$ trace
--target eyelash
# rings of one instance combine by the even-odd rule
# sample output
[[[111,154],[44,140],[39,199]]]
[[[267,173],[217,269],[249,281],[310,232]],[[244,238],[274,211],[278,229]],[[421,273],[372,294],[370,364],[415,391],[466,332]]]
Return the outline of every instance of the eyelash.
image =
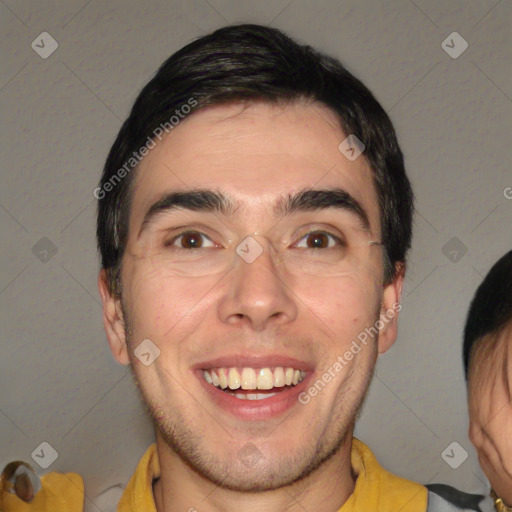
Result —
[[[303,234],[299,239],[300,242],[302,240],[306,237],[315,234],[323,234],[327,235],[333,239],[337,242],[339,246],[346,246],[345,242],[337,236],[330,232],[325,230],[313,230]],[[204,237],[211,241],[211,239],[205,234],[198,231],[188,230],[190,231],[185,231],[178,234],[168,241],[167,240],[164,244],[165,247],[172,247],[175,242],[182,237],[192,234],[199,235]],[[174,247],[174,249],[185,251],[191,251],[195,249],[192,248]],[[305,248],[311,250],[318,250],[318,248]],[[194,250],[204,249],[203,246]],[[328,249],[332,249],[332,247],[322,249],[324,250]]]

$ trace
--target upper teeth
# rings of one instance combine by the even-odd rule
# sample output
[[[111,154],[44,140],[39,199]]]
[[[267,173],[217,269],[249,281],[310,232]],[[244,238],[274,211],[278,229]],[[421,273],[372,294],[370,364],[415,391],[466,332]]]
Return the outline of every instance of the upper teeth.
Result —
[[[272,369],[268,367],[260,369],[255,369],[247,367],[241,368],[232,367],[230,368],[219,368],[207,370],[203,370],[203,376],[207,382],[217,387],[224,389],[228,388],[232,390],[240,389],[249,390],[257,389],[264,390],[268,390],[274,387],[283,387],[286,385],[296,385],[304,379],[306,372],[290,367],[275,367]]]

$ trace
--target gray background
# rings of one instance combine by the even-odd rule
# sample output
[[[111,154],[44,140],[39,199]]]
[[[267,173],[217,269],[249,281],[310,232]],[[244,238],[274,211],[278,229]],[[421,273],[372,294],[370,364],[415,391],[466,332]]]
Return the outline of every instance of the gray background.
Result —
[[[39,475],[47,471],[79,472],[85,480],[88,511],[100,510],[92,503],[97,495],[114,484],[125,485],[142,453],[153,439],[152,429],[141,406],[128,370],[114,362],[105,338],[96,283],[98,266],[94,235],[95,203],[92,193],[109,149],[138,92],[169,55],[193,39],[228,23],[253,22],[277,26],[296,38],[340,58],[373,91],[394,122],[417,198],[415,234],[404,296],[399,339],[391,351],[382,357],[356,434],[372,448],[382,464],[395,473],[424,483],[445,482],[468,491],[485,491],[486,483],[467,435],[466,398],[461,359],[461,333],[470,297],[494,261],[511,248],[512,191],[511,150],[512,89],[511,54],[512,1],[508,0],[428,1],[285,0],[256,2],[227,0],[160,1],[58,1],[4,0],[0,2],[1,32],[0,102],[2,107],[1,246],[0,467],[12,459],[24,459],[38,468]],[[30,454],[45,440],[58,452],[58,458],[46,471],[37,467]],[[60,46],[45,60],[30,47],[42,31],[48,31]],[[440,454],[455,441],[470,455],[457,469],[451,469]],[[452,58],[440,45],[455,30],[470,44],[458,58]],[[451,461],[460,462],[464,453],[456,446]],[[449,44],[460,50],[460,41]]]

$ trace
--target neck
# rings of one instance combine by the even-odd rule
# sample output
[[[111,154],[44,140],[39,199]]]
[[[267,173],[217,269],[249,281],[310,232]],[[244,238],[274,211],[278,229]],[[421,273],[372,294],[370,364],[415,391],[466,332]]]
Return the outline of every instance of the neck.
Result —
[[[357,476],[352,470],[351,463],[352,429],[350,429],[337,452],[312,473],[294,483],[279,489],[256,493],[242,493],[226,489],[216,485],[193,470],[175,454],[161,437],[157,433],[157,451],[159,459],[161,474],[159,479],[153,482],[153,491],[157,512],[172,512],[179,510],[209,512],[230,511],[259,512],[263,510],[267,512],[302,512],[306,510],[314,510],[318,512],[334,512],[339,510],[353,492]]]

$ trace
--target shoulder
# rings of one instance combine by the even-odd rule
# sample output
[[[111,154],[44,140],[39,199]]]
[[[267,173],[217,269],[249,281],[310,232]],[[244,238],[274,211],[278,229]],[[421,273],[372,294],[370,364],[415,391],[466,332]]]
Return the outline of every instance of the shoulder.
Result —
[[[477,494],[471,494],[460,491],[450,486],[442,484],[430,484],[426,485],[428,492],[428,505],[427,512],[491,512],[494,510],[492,500],[485,496]]]

